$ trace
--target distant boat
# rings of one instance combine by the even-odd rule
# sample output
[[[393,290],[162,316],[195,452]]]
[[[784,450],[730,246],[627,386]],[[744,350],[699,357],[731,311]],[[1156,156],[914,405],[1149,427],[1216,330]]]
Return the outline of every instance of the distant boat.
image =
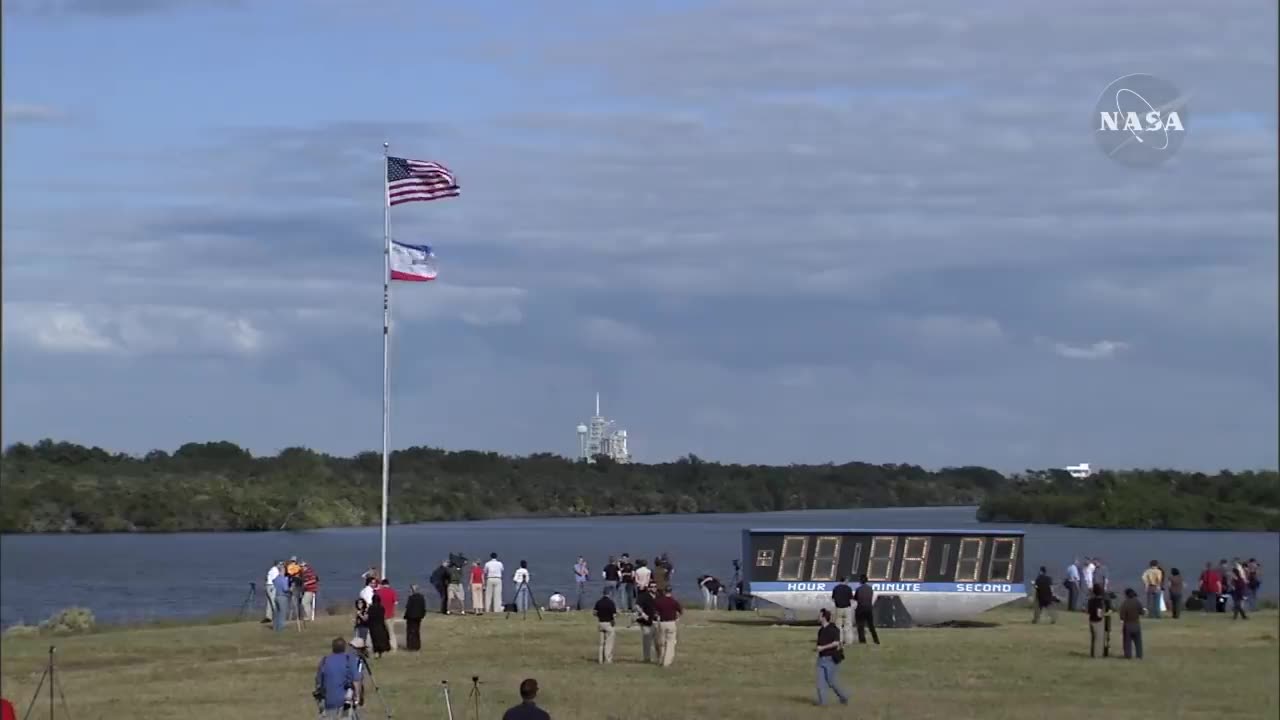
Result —
[[[1023,532],[1018,530],[872,529],[745,529],[742,536],[745,593],[792,611],[816,614],[820,608],[833,608],[831,594],[840,577],[848,577],[850,586],[857,589],[856,579],[865,574],[876,595],[876,619],[889,616],[892,625],[929,625],[972,618],[992,608],[1027,596],[1023,567]]]

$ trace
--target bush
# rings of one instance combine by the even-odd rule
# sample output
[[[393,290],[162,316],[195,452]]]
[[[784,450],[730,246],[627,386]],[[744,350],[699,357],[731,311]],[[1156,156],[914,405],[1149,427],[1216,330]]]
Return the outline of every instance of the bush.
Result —
[[[6,636],[22,636],[35,634],[39,632],[39,628],[35,626],[30,626],[19,623],[5,629],[3,634]]]
[[[57,634],[83,633],[93,631],[95,623],[94,616],[88,608],[73,607],[61,610],[40,625],[40,630]]]

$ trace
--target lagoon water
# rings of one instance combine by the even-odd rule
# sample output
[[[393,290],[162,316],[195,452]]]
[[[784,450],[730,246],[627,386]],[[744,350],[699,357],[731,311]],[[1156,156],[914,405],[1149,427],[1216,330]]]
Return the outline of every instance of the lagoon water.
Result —
[[[1025,567],[1029,578],[1043,564],[1058,582],[1065,566],[1075,555],[1096,555],[1106,559],[1113,586],[1137,585],[1139,575],[1152,558],[1195,578],[1207,560],[1257,557],[1263,564],[1263,597],[1276,597],[1280,562],[1280,533],[1086,530],[1044,525],[986,525],[975,522],[975,507],[795,511],[771,513],[505,520],[431,523],[391,527],[389,531],[388,562],[390,578],[403,595],[411,582],[423,585],[430,601],[435,597],[425,578],[451,551],[482,559],[497,551],[507,567],[506,593],[511,594],[509,577],[520,559],[529,560],[532,587],[541,601],[554,590],[571,594],[573,562],[582,553],[597,578],[610,553],[649,557],[668,551],[676,568],[674,582],[681,597],[696,597],[695,577],[709,572],[729,582],[744,528],[928,528],[1004,527],[1026,531]],[[379,557],[378,527],[291,532],[82,535],[8,535],[0,537],[0,626],[38,622],[62,607],[89,607],[100,622],[131,622],[237,613],[254,582],[258,588],[252,612],[261,617],[264,601],[261,590],[270,561],[296,555],[315,565],[321,580],[319,607],[349,606],[359,588],[359,575]]]

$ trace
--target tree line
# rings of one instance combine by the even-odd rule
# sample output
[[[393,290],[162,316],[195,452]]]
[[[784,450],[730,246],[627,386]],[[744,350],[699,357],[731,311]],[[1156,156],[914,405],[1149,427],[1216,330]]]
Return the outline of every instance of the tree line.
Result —
[[[987,468],[970,466],[929,470],[913,465],[860,463],[774,466],[713,463],[692,455],[664,464],[617,464],[602,456],[591,464],[547,453],[516,457],[487,452],[415,447],[391,453],[389,522],[399,523],[529,516],[585,516],[715,512],[747,512],[865,507],[978,505],[991,521],[1058,522],[1075,519],[1075,511],[1042,517],[1039,502],[1067,492],[1056,471],[1007,476]],[[381,456],[373,451],[340,458],[297,446],[270,456],[256,456],[233,442],[187,443],[171,453],[157,449],[141,457],[71,443],[44,440],[8,446],[0,459],[0,532],[146,532],[304,529],[378,524],[381,510]],[[1254,521],[1236,505],[1280,509],[1275,473],[1200,475],[1159,471],[1107,474],[1120,487],[1128,478],[1167,477],[1188,485],[1222,486],[1227,494],[1214,502],[1213,522]],[[1203,522],[1204,513],[1190,512],[1139,516],[1136,527],[1172,527],[1164,522]],[[1130,516],[1117,510],[1101,518],[1107,521]],[[1233,510],[1217,515],[1220,504]],[[1098,492],[1086,483],[1079,491]]]
[[[1122,472],[1103,471],[1086,478],[1076,478],[1063,471],[1028,473],[988,496],[980,505],[978,519],[985,522],[1045,523],[1098,528],[1151,529],[1224,529],[1248,531],[1280,531],[1280,476],[1274,471],[1219,472],[1212,475],[1164,470],[1137,470]]]

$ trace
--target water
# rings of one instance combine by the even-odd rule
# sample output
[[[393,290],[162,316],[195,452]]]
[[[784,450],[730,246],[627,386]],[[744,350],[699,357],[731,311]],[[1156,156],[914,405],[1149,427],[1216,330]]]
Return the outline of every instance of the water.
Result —
[[[411,581],[427,587],[426,576],[452,551],[483,559],[496,550],[511,573],[521,558],[530,561],[532,587],[541,599],[553,591],[567,592],[573,587],[571,567],[579,554],[585,555],[596,578],[610,552],[649,557],[668,551],[676,568],[675,585],[681,596],[696,597],[695,577],[708,572],[728,581],[740,552],[740,530],[747,527],[928,528],[1002,527],[1026,530],[1025,568],[1030,577],[1041,564],[1060,582],[1063,568],[1075,555],[1099,555],[1107,560],[1113,586],[1135,585],[1150,559],[1159,559],[1166,568],[1177,567],[1194,579],[1207,560],[1256,557],[1264,564],[1262,596],[1276,597],[1280,562],[1280,533],[1085,530],[1043,525],[985,525],[975,522],[975,507],[801,511],[771,513],[445,522],[393,527],[389,532],[388,563],[391,581],[403,593]],[[237,613],[253,581],[260,589],[252,613],[262,614],[264,573],[271,561],[296,555],[314,564],[321,579],[319,608],[341,603],[345,609],[357,592],[361,573],[378,559],[378,528],[346,528],[303,532],[261,533],[205,533],[154,535],[10,535],[0,537],[0,625],[40,622],[58,609],[74,605],[91,608],[100,622],[128,622]]]

